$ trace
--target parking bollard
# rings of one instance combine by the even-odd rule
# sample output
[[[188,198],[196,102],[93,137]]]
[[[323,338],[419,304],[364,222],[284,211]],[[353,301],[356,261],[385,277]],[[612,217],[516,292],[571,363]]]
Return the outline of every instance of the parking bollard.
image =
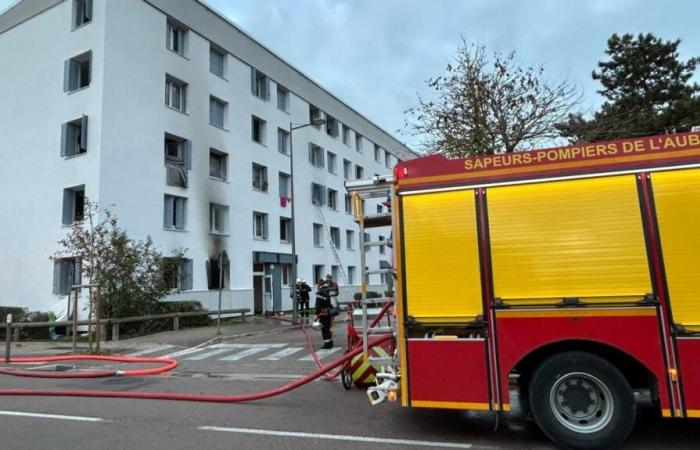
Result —
[[[10,359],[11,343],[11,331],[12,315],[7,313],[5,331],[6,331],[5,354],[5,363],[9,363]]]

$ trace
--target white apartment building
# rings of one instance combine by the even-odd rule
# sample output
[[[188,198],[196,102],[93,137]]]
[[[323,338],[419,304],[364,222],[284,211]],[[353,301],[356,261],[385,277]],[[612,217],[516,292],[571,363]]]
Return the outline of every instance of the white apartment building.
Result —
[[[342,286],[344,271],[351,286],[360,284],[359,232],[350,214],[343,181],[389,173],[396,162],[417,156],[401,143],[199,0],[22,0],[0,15],[0,272],[0,304],[65,312],[69,285],[82,279],[78,264],[70,259],[50,261],[73,222],[82,220],[82,205],[86,197],[113,211],[130,236],[140,239],[150,236],[165,256],[177,249],[187,249],[170,299],[199,300],[208,308],[216,308],[218,292],[218,252],[225,250],[230,260],[224,275],[223,308],[247,307],[256,312],[290,309],[290,201],[295,202],[299,277],[310,282],[331,271]],[[293,132],[295,195],[290,192],[290,124],[304,124],[317,117],[326,119],[325,125],[304,127]],[[367,250],[368,265],[377,266],[391,251],[381,246]],[[389,229],[369,238],[389,239]],[[366,205],[369,211],[381,210],[378,202]],[[330,245],[335,245],[341,264],[333,256]]]

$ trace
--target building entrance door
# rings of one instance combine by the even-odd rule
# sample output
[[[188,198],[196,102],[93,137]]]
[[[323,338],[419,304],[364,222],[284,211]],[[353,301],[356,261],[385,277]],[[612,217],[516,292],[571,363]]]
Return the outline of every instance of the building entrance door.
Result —
[[[265,311],[273,311],[274,300],[273,285],[272,281],[274,277],[271,275],[265,275],[264,278],[263,291],[263,295]]]

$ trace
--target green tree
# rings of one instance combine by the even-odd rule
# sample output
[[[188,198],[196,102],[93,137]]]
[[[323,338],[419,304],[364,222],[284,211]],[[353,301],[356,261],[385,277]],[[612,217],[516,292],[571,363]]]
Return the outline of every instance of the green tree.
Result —
[[[631,34],[618,35],[614,34],[608,39],[606,53],[610,60],[598,62],[598,70],[592,72],[593,79],[601,83],[602,89],[598,91],[606,100],[590,120],[579,114],[570,115],[567,120],[559,125],[562,135],[575,142],[605,140],[648,135],[687,131],[693,126],[700,124],[700,86],[690,82],[700,58],[694,57],[684,62],[679,60],[678,49],[681,40],[665,41],[651,34],[640,34],[636,37]]]
[[[75,257],[81,261],[83,275],[90,283],[99,283],[101,298],[101,317],[122,317],[154,313],[158,311],[159,301],[173,289],[173,276],[179,276],[177,262],[184,256],[185,250],[175,251],[172,258],[164,258],[149,237],[142,241],[131,238],[118,224],[117,217],[108,209],[100,209],[97,204],[86,200],[85,205],[84,221],[74,223],[67,235],[58,242],[60,248],[51,258]],[[94,306],[90,303],[90,315]]]
[[[470,44],[462,40],[454,62],[447,65],[445,74],[427,81],[435,100],[428,100],[418,97],[418,106],[406,110],[406,128],[423,139],[423,146],[429,151],[443,153],[451,157],[462,157],[515,151],[533,147],[543,140],[560,136],[556,125],[572,113],[580,97],[574,87],[565,82],[551,83],[545,80],[543,66],[522,66],[517,62],[515,52],[504,55],[498,53],[488,56],[485,47]]]

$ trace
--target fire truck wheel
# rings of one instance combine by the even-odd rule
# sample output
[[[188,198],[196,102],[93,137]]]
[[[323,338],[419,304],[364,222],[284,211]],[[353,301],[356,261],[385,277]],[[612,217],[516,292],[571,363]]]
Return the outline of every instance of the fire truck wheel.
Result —
[[[566,448],[575,449],[592,449],[616,447],[624,441],[633,428],[636,414],[636,406],[633,393],[627,381],[617,368],[604,359],[590,353],[573,351],[555,355],[544,361],[535,371],[529,385],[529,401],[532,414],[540,429],[553,441]]]

